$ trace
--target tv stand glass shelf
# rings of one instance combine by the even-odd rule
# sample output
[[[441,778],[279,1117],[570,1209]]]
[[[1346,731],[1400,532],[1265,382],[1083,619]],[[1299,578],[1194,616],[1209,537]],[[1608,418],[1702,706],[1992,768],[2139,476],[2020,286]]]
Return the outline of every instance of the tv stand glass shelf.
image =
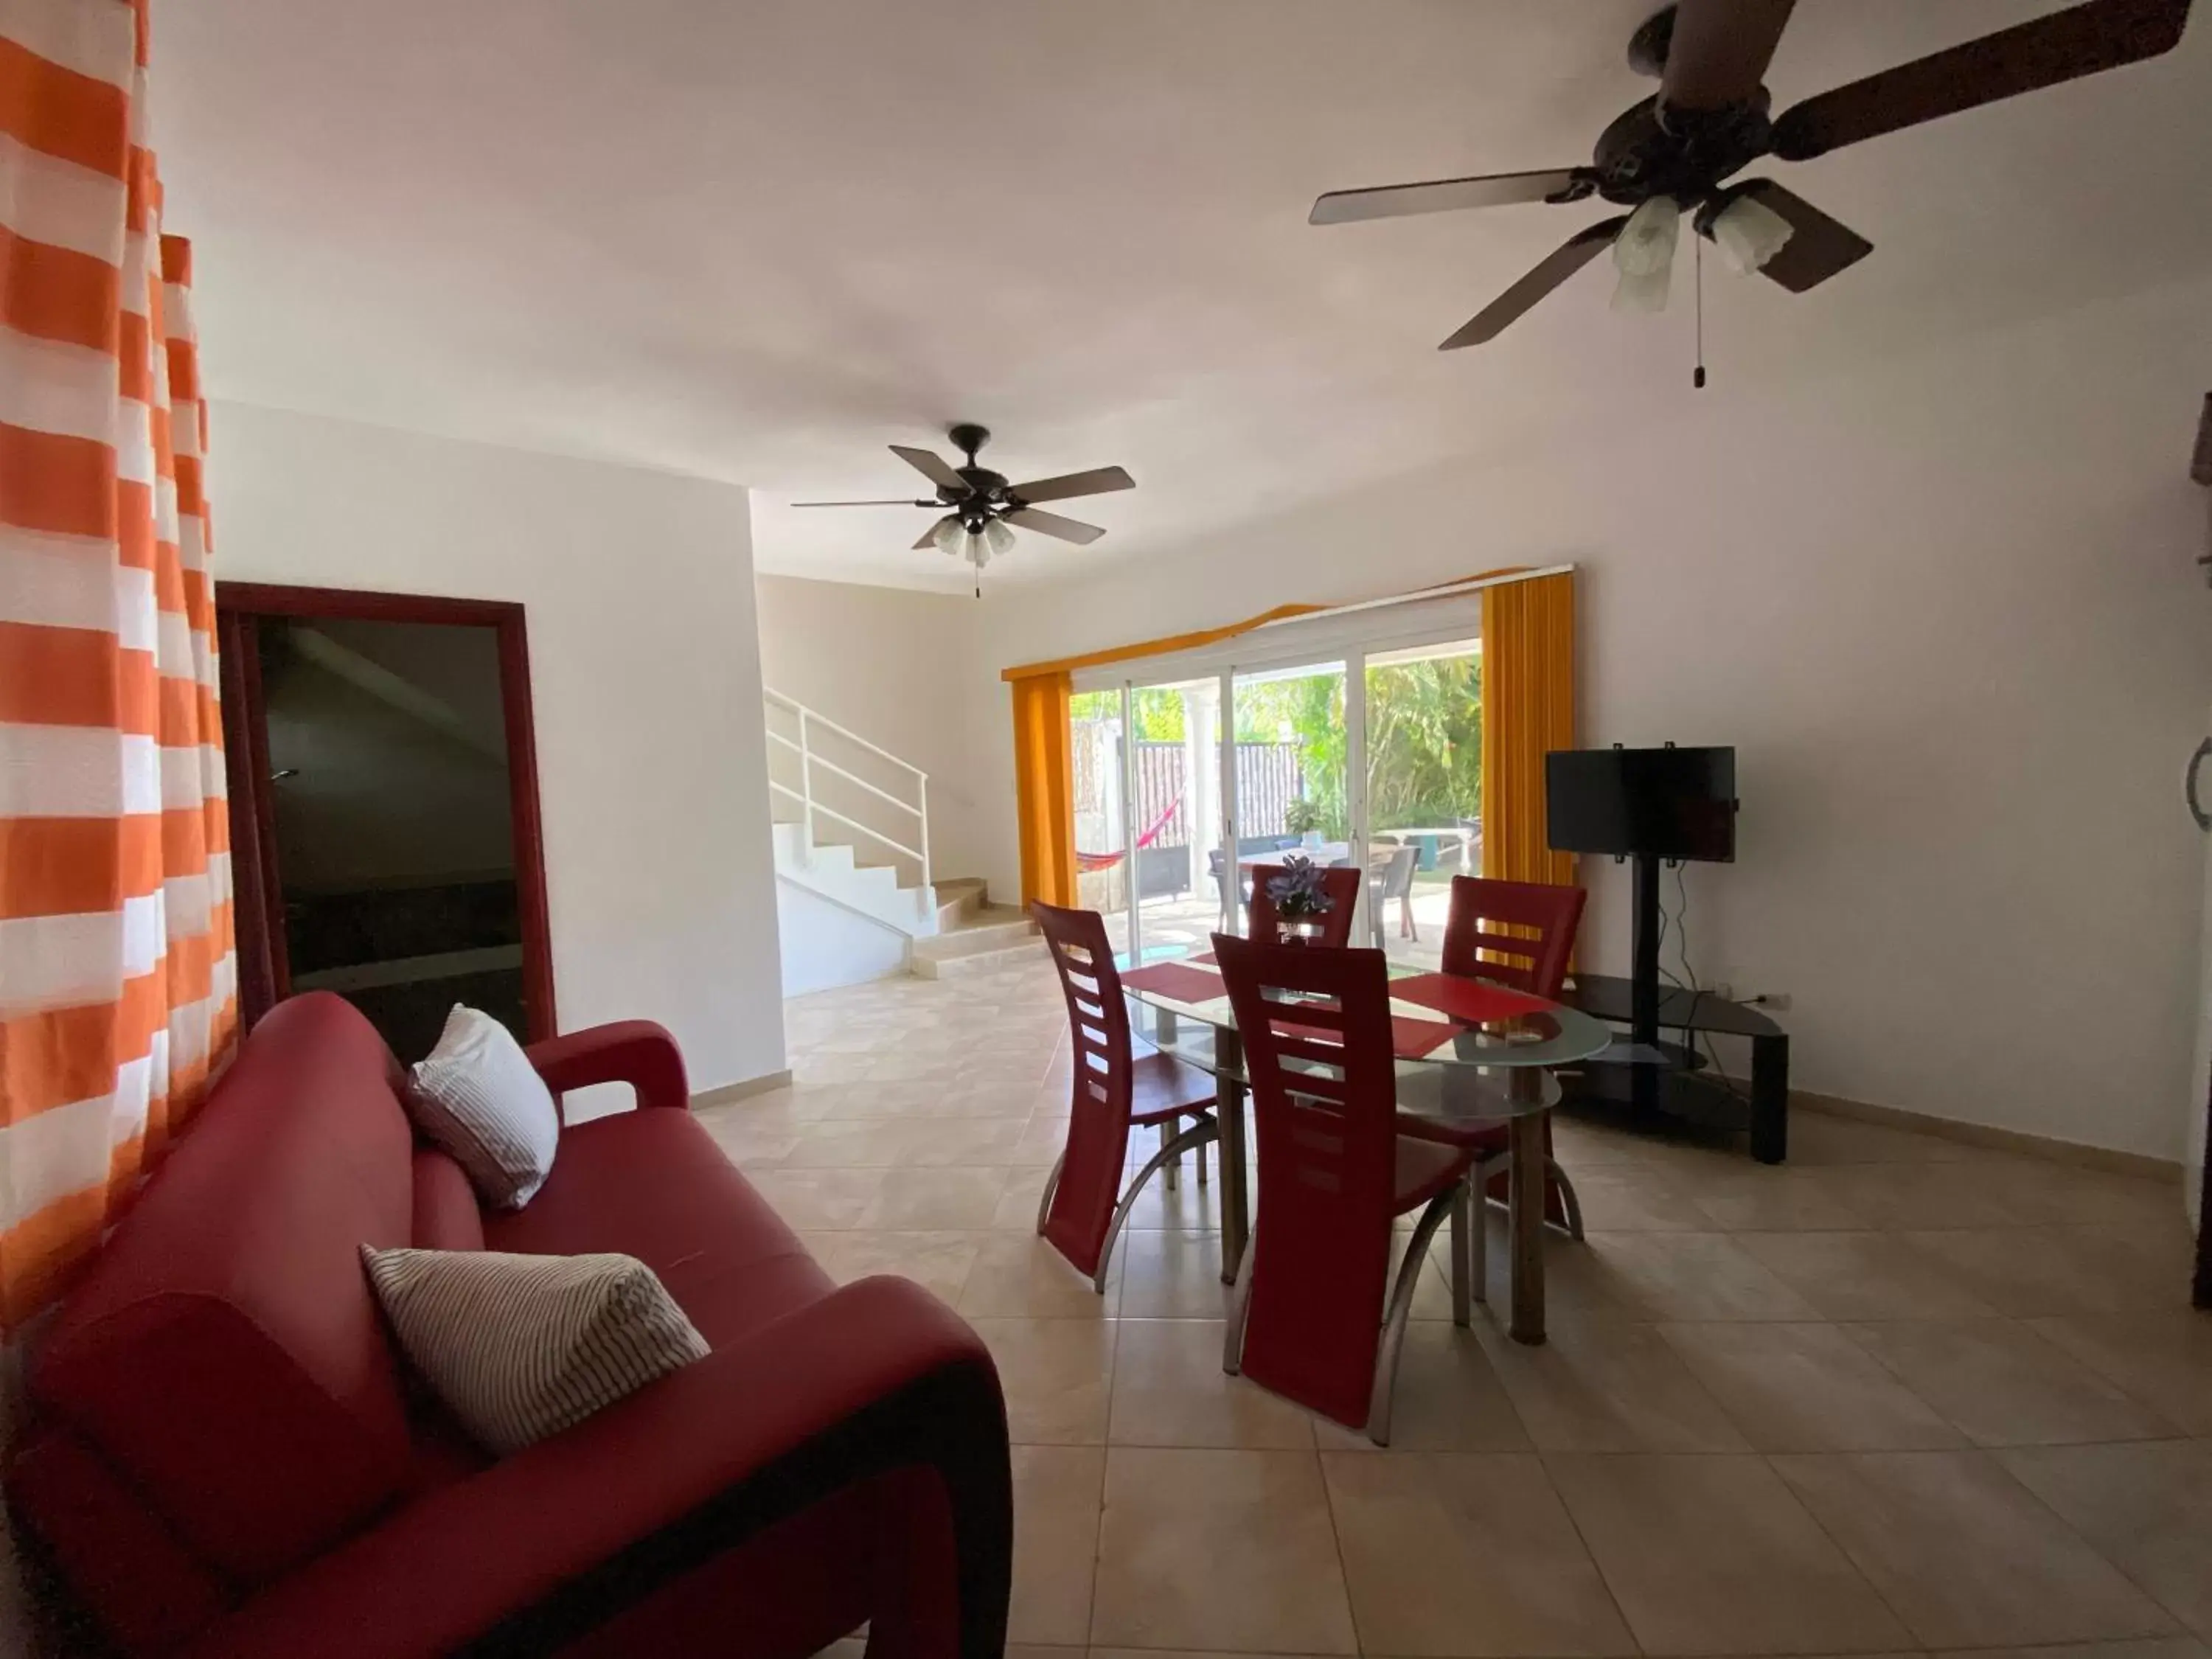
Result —
[[[1682,1033],[1685,1042],[1621,1036],[1612,1048],[1580,1063],[1580,1076],[1561,1078],[1569,1100],[1631,1107],[1638,1118],[1673,1117],[1710,1127],[1749,1132],[1751,1154],[1762,1163],[1780,1164],[1787,1155],[1788,1034],[1758,1007],[1669,985],[1658,990],[1656,1019],[1660,1031]],[[1608,1024],[1633,1026],[1635,986],[1628,977],[1577,973],[1556,1000]],[[1710,1075],[1694,1040],[1704,1034],[1747,1038],[1751,1048],[1752,1073],[1747,1096]]]

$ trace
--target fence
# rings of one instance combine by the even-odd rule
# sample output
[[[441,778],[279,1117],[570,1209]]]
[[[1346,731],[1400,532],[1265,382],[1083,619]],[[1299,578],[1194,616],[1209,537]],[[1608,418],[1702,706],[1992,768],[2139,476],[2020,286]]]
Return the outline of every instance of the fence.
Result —
[[[1245,742],[1237,744],[1237,798],[1241,830],[1245,837],[1289,834],[1285,820],[1289,803],[1300,798],[1302,779],[1297,744]],[[1139,741],[1136,745],[1137,799],[1133,819],[1139,836],[1167,812],[1167,821],[1152,843],[1155,847],[1188,847],[1191,840],[1184,776],[1187,750],[1180,742]]]
[[[1137,836],[1161,824],[1150,843],[1152,848],[1188,848],[1192,839],[1188,796],[1185,782],[1187,750],[1180,741],[1139,740],[1134,744],[1136,800],[1132,817]],[[1303,777],[1297,743],[1244,742],[1236,745],[1240,828],[1245,838],[1290,834],[1285,820],[1288,805],[1301,797]],[[1120,825],[1105,822],[1111,793],[1105,773],[1118,759],[1110,726],[1102,732],[1099,722],[1076,722],[1073,785],[1079,846],[1086,851],[1109,851],[1120,838]]]

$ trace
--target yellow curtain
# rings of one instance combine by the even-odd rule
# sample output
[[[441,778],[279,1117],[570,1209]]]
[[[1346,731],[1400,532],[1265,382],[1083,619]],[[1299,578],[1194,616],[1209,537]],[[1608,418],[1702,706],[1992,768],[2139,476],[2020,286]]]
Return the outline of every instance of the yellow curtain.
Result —
[[[1066,672],[1029,676],[1012,682],[1023,905],[1040,899],[1053,905],[1073,907],[1077,900],[1071,757],[1071,676]]]
[[[1574,882],[1574,856],[1548,850],[1545,812],[1545,754],[1575,746],[1575,640],[1573,574],[1570,572],[1487,587],[1482,595],[1483,874],[1494,878],[1565,885]]]

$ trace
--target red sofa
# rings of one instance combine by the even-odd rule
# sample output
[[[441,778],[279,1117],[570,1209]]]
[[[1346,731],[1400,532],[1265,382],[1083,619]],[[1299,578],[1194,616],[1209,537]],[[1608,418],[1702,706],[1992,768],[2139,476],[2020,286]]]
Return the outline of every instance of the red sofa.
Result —
[[[381,1040],[350,1005],[325,993],[291,1000],[261,1022],[194,1124],[38,1341],[27,1372],[33,1418],[8,1470],[9,1497],[37,1553],[114,1648],[126,1654],[283,1659],[541,1652],[597,1656],[708,1653],[800,1659],[868,1620],[877,1659],[985,1659],[1002,1652],[1012,1559],[1010,1475],[1003,1401],[991,1358],[970,1328],[916,1285],[884,1277],[836,1288],[690,1114],[682,1058],[663,1029],[638,1021],[560,1037],[528,1051],[554,1092],[612,1080],[635,1085],[639,1109],[566,1128],[550,1179],[520,1213],[482,1213],[457,1165],[416,1141],[397,1094],[402,1073]],[[550,1253],[626,1251],[655,1269],[714,1352],[549,1440],[495,1463],[473,1448],[410,1380],[388,1336],[356,1255],[359,1243]]]

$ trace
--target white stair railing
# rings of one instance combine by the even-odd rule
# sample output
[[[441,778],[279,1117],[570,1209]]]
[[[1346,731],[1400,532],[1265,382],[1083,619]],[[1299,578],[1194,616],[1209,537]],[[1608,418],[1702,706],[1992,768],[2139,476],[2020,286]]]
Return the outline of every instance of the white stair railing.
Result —
[[[767,724],[769,740],[798,754],[800,781],[798,789],[770,778],[770,789],[801,805],[805,854],[811,858],[817,817],[835,822],[919,863],[921,885],[927,888],[931,880],[927,772],[786,695],[764,686],[763,702],[796,715],[796,739]],[[917,845],[910,845],[833,808],[817,799],[815,774],[818,769],[913,817]],[[833,746],[845,743],[888,763],[910,781],[915,797],[912,801],[866,780],[820,752],[825,736]]]

